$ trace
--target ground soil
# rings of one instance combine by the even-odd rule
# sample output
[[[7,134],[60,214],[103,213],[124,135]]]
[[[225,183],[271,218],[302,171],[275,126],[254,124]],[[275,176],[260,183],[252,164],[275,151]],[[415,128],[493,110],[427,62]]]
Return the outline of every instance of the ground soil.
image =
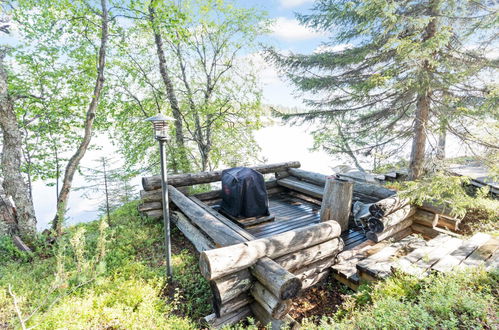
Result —
[[[293,299],[292,308],[289,314],[297,321],[301,321],[305,318],[318,322],[321,316],[332,316],[340,307],[344,300],[346,295],[354,293],[352,291],[342,284],[337,281],[330,275],[326,280],[306,290],[297,298]]]

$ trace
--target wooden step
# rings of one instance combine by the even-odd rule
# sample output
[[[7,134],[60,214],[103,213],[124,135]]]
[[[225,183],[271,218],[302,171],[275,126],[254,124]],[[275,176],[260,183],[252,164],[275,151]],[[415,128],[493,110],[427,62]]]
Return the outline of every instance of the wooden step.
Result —
[[[484,244],[490,239],[490,235],[482,233],[477,233],[469,239],[465,241],[462,245],[451,253],[442,258],[430,268],[436,271],[442,272],[446,272],[450,271],[457,266],[464,260],[469,256],[478,248]]]
[[[357,263],[356,267],[362,280],[370,281],[385,278],[391,275],[391,268],[393,261],[402,255],[406,255],[412,251],[426,245],[426,243],[422,238],[417,235],[409,235],[397,242],[391,244],[382,249],[378,252]]]
[[[465,259],[458,267],[471,267],[478,266],[485,263],[490,257],[492,257],[499,248],[499,240],[495,238],[491,238],[478,248]]]
[[[459,239],[448,236],[448,235],[441,234],[436,237],[428,241],[425,246],[423,246],[415,250],[393,263],[392,267],[392,271],[397,271],[418,276],[422,275],[422,267],[426,272],[427,264],[430,263],[430,266],[437,262],[440,258],[456,249],[461,243]],[[432,256],[432,254],[438,255],[438,259]],[[449,249],[444,247],[449,243]],[[443,252],[438,252],[439,250],[443,250]],[[418,267],[419,264],[421,268]]]

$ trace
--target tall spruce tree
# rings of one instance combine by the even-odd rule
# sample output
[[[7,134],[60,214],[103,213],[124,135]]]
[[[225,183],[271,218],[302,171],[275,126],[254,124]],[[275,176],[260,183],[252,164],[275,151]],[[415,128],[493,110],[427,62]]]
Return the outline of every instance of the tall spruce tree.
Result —
[[[397,148],[406,141],[412,139],[409,169],[411,179],[416,179],[422,175],[429,134],[447,132],[467,142],[480,144],[498,152],[497,127],[492,124],[498,117],[498,86],[494,80],[499,64],[497,56],[498,36],[498,6],[488,1],[449,1],[437,0],[397,1],[375,0],[352,1],[340,0],[318,0],[314,5],[310,13],[297,16],[302,25],[331,33],[331,38],[319,51],[309,55],[292,54],[284,55],[269,49],[269,59],[276,63],[301,92],[314,96],[305,100],[311,111],[286,117],[305,120],[315,120],[332,132],[329,143],[334,151],[355,155],[369,155],[378,148],[392,145]],[[318,129],[320,142],[327,146],[324,129]],[[341,119],[341,126],[338,130],[335,123]]]

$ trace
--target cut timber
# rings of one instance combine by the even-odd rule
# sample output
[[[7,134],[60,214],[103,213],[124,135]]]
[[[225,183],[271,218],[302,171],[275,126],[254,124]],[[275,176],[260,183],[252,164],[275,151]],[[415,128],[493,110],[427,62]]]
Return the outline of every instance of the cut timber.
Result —
[[[205,201],[205,200],[220,199],[222,196],[222,190],[219,189],[201,193],[197,193],[192,195],[200,200]],[[268,194],[270,194],[274,192],[280,191],[281,188],[277,186],[277,184],[276,179],[271,179],[267,181],[266,180],[265,184]],[[278,188],[277,190],[274,188]]]
[[[163,211],[161,210],[150,210],[152,211],[148,211],[142,212],[148,217],[154,219],[161,219],[163,216]]]
[[[245,292],[221,306],[213,306],[217,317],[222,317],[226,315],[236,311],[252,303],[254,300],[252,296]]]
[[[323,272],[312,275],[302,280],[302,291],[307,289],[315,285],[323,280],[327,278],[330,272],[330,268],[323,271]]]
[[[320,220],[323,221],[334,220],[338,222],[342,231],[348,230],[348,224],[349,220],[353,194],[353,183],[348,181],[330,177],[326,179],[320,214]]]
[[[414,222],[423,225],[430,227],[434,227],[438,226],[452,231],[457,231],[460,220],[458,219],[437,214],[427,211],[418,208],[414,215]]]
[[[288,191],[288,195],[301,199],[316,205],[321,205],[321,200],[293,191]]]
[[[416,208],[410,205],[406,205],[390,214],[386,215],[381,218],[373,217],[368,218],[367,223],[370,231],[376,233],[380,233],[386,230],[387,228],[392,227],[397,224],[412,216],[416,212]]]
[[[270,222],[275,220],[275,216],[274,215],[271,215],[267,216],[257,217],[238,219],[240,220],[234,220],[236,221],[245,228],[253,226],[259,224],[267,222]]]
[[[413,219],[412,218],[408,218],[403,221],[398,223],[391,227],[386,228],[383,232],[379,233],[375,233],[370,231],[366,233],[366,237],[370,240],[374,241],[376,243],[393,236],[397,233],[411,226],[413,221]]]
[[[381,218],[394,212],[408,205],[409,201],[406,199],[402,199],[395,195],[396,196],[391,196],[383,199],[373,204],[369,207],[369,211],[374,217]]]
[[[442,228],[436,227],[433,228],[418,224],[413,224],[411,227],[414,231],[421,234],[426,238],[430,239],[434,238],[440,234],[444,234],[449,236],[461,238],[463,236],[456,233],[447,230]]]
[[[184,234],[195,247],[198,252],[209,250],[215,248],[215,244],[212,242],[198,229],[180,212],[172,212],[171,219],[174,224],[176,224],[177,228]]]
[[[148,203],[139,204],[138,207],[137,206],[139,212],[144,212],[154,210],[162,210],[162,203],[160,202],[146,202]]]
[[[478,248],[487,242],[491,238],[490,235],[482,233],[477,233],[470,238],[466,241],[457,249],[448,255],[442,258],[435,264],[431,268],[434,270],[441,272],[446,272],[450,271],[457,266],[472,253]]]
[[[348,279],[337,273],[333,273],[333,277],[338,281],[343,284],[347,286],[351,289],[355,291],[357,291],[359,287],[360,281],[360,280],[357,275],[355,275],[356,279],[355,281]]]
[[[295,275],[303,281],[307,278],[311,278],[327,270],[334,264],[335,264],[335,256],[332,257],[323,259],[322,259],[312,263],[302,268],[295,271],[294,272]]]
[[[200,322],[204,327],[218,329],[228,325],[232,325],[237,323],[242,320],[251,315],[251,309],[247,306],[242,308],[231,313],[225,315],[221,317],[217,317],[215,313],[209,315],[201,318]]]
[[[324,189],[323,187],[312,184],[305,182],[290,177],[288,178],[280,179],[276,182],[280,185],[289,189],[294,190],[299,192],[322,200]]]
[[[461,265],[469,267],[472,266],[478,266],[483,263],[492,256],[499,247],[499,240],[495,238],[490,238],[488,241],[478,248],[461,263]]]
[[[175,188],[169,185],[168,187],[170,199],[192,222],[206,233],[217,245],[226,246],[236,244],[246,240],[246,239],[218,219],[206,211]]]
[[[354,182],[353,190],[354,194],[362,194],[362,195],[375,197],[377,199],[382,199],[386,198],[395,194],[395,191],[386,188],[375,184],[363,183],[358,182]],[[325,185],[327,175],[306,171],[299,169],[291,168],[287,170],[292,176],[296,177],[308,182],[324,187]]]
[[[343,250],[344,244],[342,238],[335,238],[333,239],[308,248],[291,253],[275,259],[276,262],[286,269],[292,271],[296,269],[301,268],[315,261],[325,258],[330,257],[335,254]]]
[[[140,199],[141,199],[143,203],[154,202],[160,202],[161,204],[162,198],[162,193],[161,189],[155,189],[157,190],[147,191],[141,190],[140,193]]]
[[[361,278],[365,278],[368,279],[368,277],[363,277],[363,272],[373,279],[381,279],[385,278],[391,274],[391,268],[393,259],[395,259],[398,254],[406,254],[425,245],[425,241],[416,235],[410,235],[397,242],[390,244],[378,252],[361,261],[357,264],[357,268],[361,274]]]
[[[181,174],[168,175],[168,184],[176,187],[179,186],[188,186],[219,181],[221,180],[222,169],[218,171]],[[255,166],[251,167],[253,169],[263,174],[283,171],[289,168],[300,167],[300,163],[296,161],[288,162]],[[142,177],[142,185],[144,190],[149,191],[161,188],[161,176]]]
[[[231,246],[202,252],[200,258],[200,267],[202,275],[209,280],[221,277],[227,274],[232,273],[252,265],[259,259],[263,257],[276,258],[323,242],[333,238],[340,237],[341,229],[337,222],[333,221],[329,221],[296,229],[284,233]]]
[[[445,215],[449,215],[449,216],[453,214],[453,210],[451,206],[450,206],[448,202],[441,203],[437,203],[436,200],[434,203],[428,202],[423,202],[423,205],[419,206],[417,206],[421,209],[437,214]]]
[[[297,296],[301,289],[301,283],[300,279],[293,275],[274,261],[267,257],[266,257],[259,260],[250,270],[253,276],[272,293],[281,300],[291,299]]]
[[[285,316],[289,312],[291,305],[290,300],[281,300],[274,295],[270,292],[263,286],[260,283],[256,282],[251,289],[251,293],[255,300],[257,302],[273,317],[279,319]]]
[[[290,168],[289,170],[288,168],[288,173],[295,177],[296,177],[303,180],[320,186],[324,186],[326,182],[326,177],[330,176],[328,175],[322,174],[303,170],[301,169]]]
[[[215,309],[220,308],[228,302],[234,299],[250,289],[254,279],[247,268],[238,272],[230,274],[224,277],[210,281],[210,285],[213,293],[214,305]]]
[[[256,319],[260,324],[262,328],[273,330],[280,330],[284,329],[295,330],[300,328],[299,324],[291,317],[289,315],[285,315],[282,319],[277,319],[273,317],[258,303],[254,301],[250,306],[253,313]]]

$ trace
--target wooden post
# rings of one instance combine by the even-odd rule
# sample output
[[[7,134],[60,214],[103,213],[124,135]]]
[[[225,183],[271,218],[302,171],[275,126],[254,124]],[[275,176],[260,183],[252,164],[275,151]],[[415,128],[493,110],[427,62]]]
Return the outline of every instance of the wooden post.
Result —
[[[353,184],[352,182],[332,177],[328,177],[326,181],[320,214],[321,221],[335,220],[339,223],[342,231],[348,230],[348,226],[353,194]]]

